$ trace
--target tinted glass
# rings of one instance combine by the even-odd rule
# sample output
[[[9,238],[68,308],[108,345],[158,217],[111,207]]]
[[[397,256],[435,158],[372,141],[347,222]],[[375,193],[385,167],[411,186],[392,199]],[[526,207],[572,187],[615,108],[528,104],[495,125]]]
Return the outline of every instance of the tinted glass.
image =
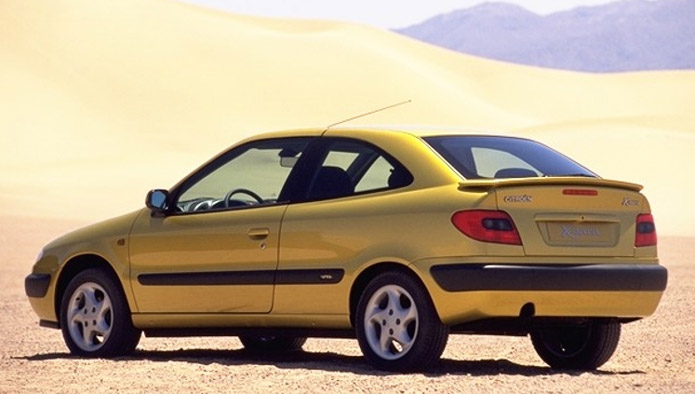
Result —
[[[437,137],[427,137],[423,139],[428,143],[454,167],[463,176],[468,179],[495,178],[493,179],[510,178],[564,176],[576,176],[597,177],[597,175],[569,158],[546,146],[537,142],[524,139],[505,137],[467,136],[441,136]]]
[[[374,146],[358,141],[340,139],[332,142],[329,146],[313,181],[309,189],[308,198],[313,200],[342,197],[361,193],[398,188],[410,184],[413,180],[412,176],[403,166]]]

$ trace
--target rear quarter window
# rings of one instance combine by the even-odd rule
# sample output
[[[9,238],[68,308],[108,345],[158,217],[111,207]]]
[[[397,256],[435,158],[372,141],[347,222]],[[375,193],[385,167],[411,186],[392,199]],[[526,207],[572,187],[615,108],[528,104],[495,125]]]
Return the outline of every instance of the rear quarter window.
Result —
[[[409,185],[414,179],[405,167],[380,149],[362,141],[340,138],[331,140],[326,138],[327,143],[325,155],[309,188],[308,199],[317,200],[344,197],[351,195],[395,189]]]

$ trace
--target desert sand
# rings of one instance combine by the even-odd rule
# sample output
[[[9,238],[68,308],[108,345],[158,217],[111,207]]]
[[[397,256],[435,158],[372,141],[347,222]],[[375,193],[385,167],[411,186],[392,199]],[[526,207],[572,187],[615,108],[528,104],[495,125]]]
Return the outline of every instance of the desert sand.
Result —
[[[695,188],[690,172],[695,151],[695,71],[674,71],[596,75],[519,66],[457,54],[368,26],[334,22],[277,20],[227,14],[163,0],[60,0],[48,1],[3,0],[0,4],[0,255],[3,269],[0,279],[0,392],[173,391],[339,391],[448,392],[515,391],[524,392],[695,391],[695,302],[692,298],[695,276],[690,259],[695,253],[695,210],[689,208]],[[247,355],[235,338],[143,339],[136,356],[114,360],[82,360],[69,356],[58,331],[39,328],[23,292],[23,280],[42,244],[72,228],[140,208],[148,189],[171,186],[212,155],[247,136],[264,131],[326,125],[404,100],[412,102],[347,124],[406,125],[525,136],[538,139],[575,158],[603,176],[645,184],[661,237],[661,259],[671,272],[669,288],[655,316],[626,326],[617,355],[597,373],[552,372],[539,361],[526,338],[451,337],[441,368],[429,374],[393,375],[373,371],[362,361],[356,341],[311,339],[302,353],[267,359]]]
[[[40,327],[24,295],[23,281],[39,248],[54,237],[83,224],[78,222],[6,217],[0,220],[3,229],[14,229],[0,233],[3,267],[0,284],[0,393],[26,393],[49,392],[75,393],[96,392],[250,392],[436,392],[479,393],[483,392],[586,393],[638,392],[691,393],[695,391],[695,308],[695,267],[692,263],[695,247],[695,238],[661,237],[659,250],[661,261],[670,271],[669,285],[656,314],[648,318],[623,326],[621,342],[613,358],[596,372],[552,371],[537,357],[527,337],[451,336],[440,366],[427,374],[390,374],[374,370],[363,360],[356,340],[338,339],[309,339],[302,352],[272,357],[262,357],[246,353],[235,337],[195,338],[143,338],[134,356],[109,360],[76,358],[69,354],[59,331]]]

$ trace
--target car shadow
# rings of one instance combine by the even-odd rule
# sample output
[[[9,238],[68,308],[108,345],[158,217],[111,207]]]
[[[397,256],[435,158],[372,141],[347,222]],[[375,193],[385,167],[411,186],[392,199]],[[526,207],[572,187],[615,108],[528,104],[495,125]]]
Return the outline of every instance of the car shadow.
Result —
[[[180,349],[163,351],[157,350],[138,350],[130,356],[111,359],[118,362],[124,362],[136,360],[158,362],[183,362],[207,365],[215,364],[233,366],[253,364],[258,365],[269,365],[284,369],[304,369],[329,372],[346,372],[361,375],[385,376],[395,373],[376,370],[367,363],[362,356],[354,356],[328,352],[313,352],[299,351],[276,354],[263,354],[242,349],[232,350],[206,349]],[[522,365],[503,359],[475,360],[458,360],[443,358],[436,367],[422,374],[433,377],[448,375],[487,376],[495,375],[544,376],[564,374],[564,375],[577,376],[584,374],[603,375],[624,375],[645,374],[641,370],[625,371],[616,371],[598,370],[594,371],[560,370],[545,367]],[[61,359],[82,359],[67,353],[49,353],[15,358],[31,361],[43,361]]]

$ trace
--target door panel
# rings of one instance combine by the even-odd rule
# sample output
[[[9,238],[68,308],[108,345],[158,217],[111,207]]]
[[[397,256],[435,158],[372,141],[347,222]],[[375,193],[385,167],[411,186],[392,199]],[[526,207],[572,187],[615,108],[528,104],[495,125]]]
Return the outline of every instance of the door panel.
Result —
[[[131,279],[137,304],[141,313],[240,313],[269,312],[272,306],[273,285],[278,253],[279,223],[287,205],[261,207],[158,218],[143,214],[135,224],[130,236]]]
[[[130,240],[131,279],[137,304],[141,313],[268,313],[272,307],[273,287],[277,266],[280,223],[290,197],[283,197],[283,188],[293,185],[292,176],[302,164],[301,156],[312,138],[279,138],[248,142],[223,153],[180,183],[170,194],[165,217],[140,216],[132,230]]]

